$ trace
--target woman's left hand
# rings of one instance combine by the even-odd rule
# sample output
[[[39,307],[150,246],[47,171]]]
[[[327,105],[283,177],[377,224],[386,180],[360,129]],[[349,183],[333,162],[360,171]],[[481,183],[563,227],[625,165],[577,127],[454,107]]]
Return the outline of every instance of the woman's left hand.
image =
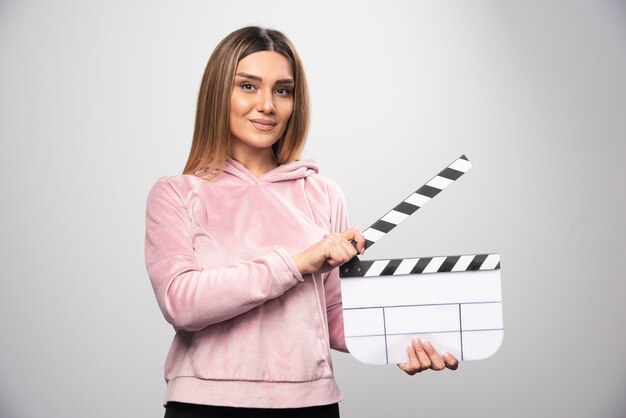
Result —
[[[398,364],[399,368],[409,375],[414,375],[428,369],[439,371],[447,368],[451,370],[457,370],[459,362],[455,357],[448,353],[439,354],[427,340],[423,342],[416,337],[408,348],[409,363]]]

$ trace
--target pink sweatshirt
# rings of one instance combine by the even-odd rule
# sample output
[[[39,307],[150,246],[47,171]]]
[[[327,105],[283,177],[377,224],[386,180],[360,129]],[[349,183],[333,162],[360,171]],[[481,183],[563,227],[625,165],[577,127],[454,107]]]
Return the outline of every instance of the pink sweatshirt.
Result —
[[[235,160],[228,159],[223,172],[217,180],[207,181],[190,174],[160,178],[151,189],[147,202],[145,255],[147,268],[158,304],[166,320],[177,330],[165,364],[166,392],[164,402],[172,401],[229,406],[283,408],[329,404],[343,399],[333,377],[330,348],[347,351],[344,338],[339,276],[337,269],[325,274],[301,275],[290,255],[300,252],[327,234],[344,230],[347,226],[343,194],[336,184],[319,174],[315,162],[301,161],[283,165],[258,178]]]

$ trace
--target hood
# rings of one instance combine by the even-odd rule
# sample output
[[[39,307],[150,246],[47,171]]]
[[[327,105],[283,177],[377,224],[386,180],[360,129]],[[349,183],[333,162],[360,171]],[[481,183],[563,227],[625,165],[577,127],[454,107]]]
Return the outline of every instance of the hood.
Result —
[[[247,183],[271,183],[292,180],[306,177],[319,172],[318,164],[312,160],[301,160],[281,165],[274,169],[258,177],[251,173],[247,168],[237,161],[227,156],[222,174],[235,176]]]

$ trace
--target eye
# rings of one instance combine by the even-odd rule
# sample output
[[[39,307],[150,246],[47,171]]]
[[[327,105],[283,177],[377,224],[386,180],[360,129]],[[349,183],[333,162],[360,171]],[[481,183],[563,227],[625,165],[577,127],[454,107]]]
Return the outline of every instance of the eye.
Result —
[[[249,82],[245,82],[240,84],[240,88],[245,91],[252,91],[256,89],[256,86],[253,84]]]
[[[279,96],[286,97],[290,96],[292,94],[292,90],[288,88],[282,87],[277,89],[276,88],[276,92]]]

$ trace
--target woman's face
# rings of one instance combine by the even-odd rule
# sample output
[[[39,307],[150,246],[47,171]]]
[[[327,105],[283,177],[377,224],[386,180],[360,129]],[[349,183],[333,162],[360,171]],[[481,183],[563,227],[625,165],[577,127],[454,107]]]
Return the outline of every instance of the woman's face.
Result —
[[[260,51],[251,54],[240,60],[237,66],[231,99],[230,119],[231,141],[231,149],[234,155],[240,152],[248,153],[271,147],[283,134],[293,110],[293,101],[294,77],[288,60],[281,54],[271,51]]]

